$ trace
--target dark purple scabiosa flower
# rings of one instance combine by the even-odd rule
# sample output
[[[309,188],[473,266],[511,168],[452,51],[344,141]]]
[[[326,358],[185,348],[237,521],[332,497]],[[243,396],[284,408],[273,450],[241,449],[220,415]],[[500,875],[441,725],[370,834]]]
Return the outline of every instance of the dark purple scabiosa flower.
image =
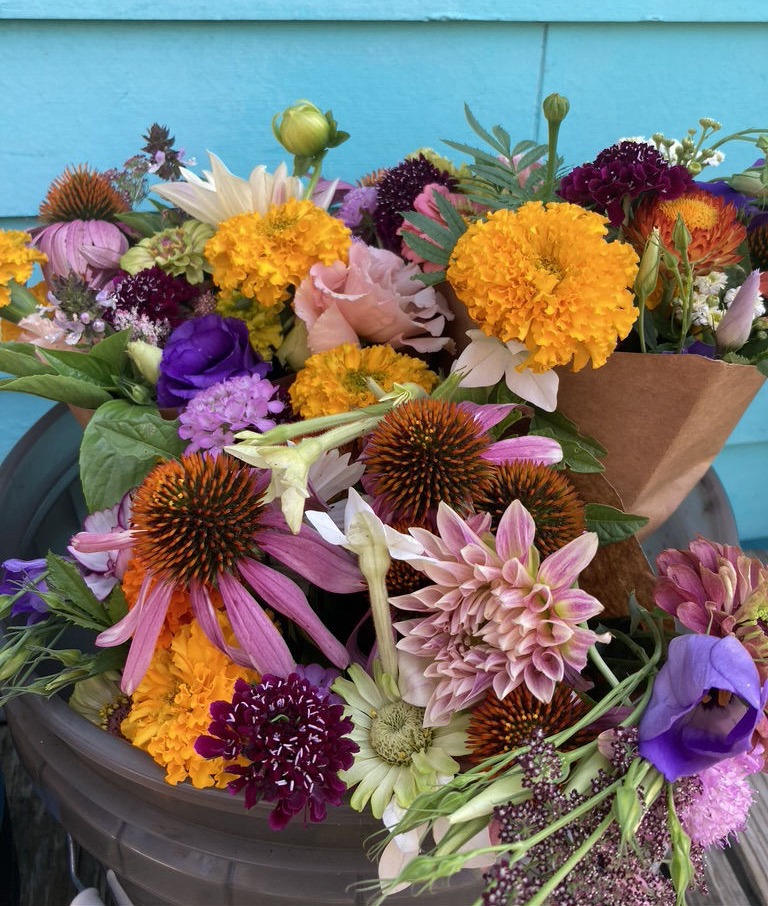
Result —
[[[162,327],[160,340],[182,321],[184,307],[192,307],[201,289],[191,285],[182,277],[172,277],[156,265],[123,278],[102,301],[105,319],[117,329],[148,323]],[[146,331],[140,329],[138,338],[151,342],[152,338],[145,335]]]
[[[247,325],[240,319],[222,317],[216,313],[184,321],[170,336],[163,349],[157,386],[157,403],[162,408],[182,407],[202,390],[235,376],[253,374],[265,377],[270,368],[251,347]]]
[[[48,590],[43,577],[47,566],[45,558],[31,560],[9,559],[2,563],[3,574],[0,583],[0,595],[17,596],[11,607],[11,617],[26,617],[26,625],[31,626],[47,618],[49,613],[47,605],[40,595]]]
[[[667,660],[655,679],[651,698],[639,724],[639,750],[642,757],[649,761],[670,781],[696,774],[720,762],[752,750],[752,736],[763,716],[768,697],[768,681],[761,686],[758,670],[750,653],[734,636],[719,638],[706,635],[685,635],[673,639],[669,644]]]
[[[210,708],[212,719],[208,736],[199,736],[195,744],[196,751],[205,758],[246,759],[249,764],[236,763],[228,764],[226,770],[238,777],[227,785],[233,795],[245,790],[245,808],[251,809],[260,800],[276,804],[269,817],[270,826],[275,830],[282,830],[294,816],[302,813],[313,822],[325,821],[327,806],[340,806],[346,786],[338,777],[339,771],[351,768],[359,746],[347,736],[353,729],[352,721],[344,717],[344,707],[340,698],[323,686],[317,687],[307,678],[294,672],[284,678],[267,674],[257,685],[237,680],[232,702],[219,701],[212,703]]]
[[[373,213],[373,218],[378,238],[383,248],[400,253],[402,239],[397,233],[403,222],[403,213],[413,210],[415,200],[421,193],[426,185],[434,183],[445,186],[454,191],[457,184],[457,180],[445,170],[441,170],[429,161],[422,153],[418,156],[404,161],[396,166],[384,171],[377,183],[376,207]]]
[[[179,416],[180,423],[179,432],[180,437],[190,442],[185,453],[208,451],[214,453],[223,452],[225,447],[234,443],[236,433],[247,429],[265,432],[277,425],[274,416],[282,413],[286,405],[278,396],[280,390],[257,373],[230,378],[198,393]]]
[[[633,141],[622,141],[600,152],[594,161],[575,168],[562,179],[558,193],[564,200],[606,214],[612,226],[617,228],[624,220],[627,212],[624,205],[648,192],[665,199],[676,199],[692,186],[693,180],[685,167],[668,163],[656,148],[646,143]]]

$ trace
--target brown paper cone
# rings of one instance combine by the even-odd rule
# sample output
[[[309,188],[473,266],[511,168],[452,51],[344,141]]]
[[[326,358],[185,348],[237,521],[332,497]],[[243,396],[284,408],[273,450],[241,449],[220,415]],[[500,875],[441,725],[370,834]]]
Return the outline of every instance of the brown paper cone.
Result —
[[[729,364],[694,355],[664,355],[615,352],[600,369],[586,368],[576,373],[561,369],[557,409],[575,422],[582,434],[592,436],[607,449],[604,476],[620,495],[624,511],[649,517],[649,523],[637,537],[646,537],[666,520],[701,479],[721,449],[765,379],[754,366]]]

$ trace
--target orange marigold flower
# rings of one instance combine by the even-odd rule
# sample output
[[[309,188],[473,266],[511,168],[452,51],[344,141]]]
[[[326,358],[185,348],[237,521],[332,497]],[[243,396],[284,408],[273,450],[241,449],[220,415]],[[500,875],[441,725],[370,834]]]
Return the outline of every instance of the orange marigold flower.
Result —
[[[163,626],[160,632],[157,643],[157,648],[168,648],[180,627],[189,624],[193,618],[189,592],[185,588],[175,587],[172,594]],[[128,563],[121,581],[121,586],[130,610],[134,606],[146,573],[145,567],[140,560],[134,557]],[[217,591],[211,590],[212,598],[218,609],[223,609],[223,603]]]
[[[0,307],[7,306],[11,302],[9,285],[11,281],[24,285],[31,276],[35,263],[41,264],[47,261],[46,255],[34,248],[28,247],[32,237],[26,232],[13,230],[0,231]]]
[[[121,731],[132,744],[145,751],[166,770],[166,781],[173,785],[189,778],[196,788],[225,787],[233,777],[224,770],[224,765],[232,762],[223,758],[206,759],[196,753],[194,746],[197,737],[207,733],[211,722],[210,705],[214,701],[231,699],[236,680],[241,678],[248,682],[259,682],[259,673],[237,665],[209,641],[197,620],[178,629],[167,649],[157,648],[149,668],[133,694],[130,714],[121,723]],[[219,621],[227,641],[233,643],[232,633],[222,616]]]
[[[483,332],[506,343],[512,340],[524,343],[530,354],[523,366],[540,373],[571,362],[575,372],[592,360],[593,367],[603,366],[619,340],[627,336],[636,318],[631,288],[637,271],[638,257],[632,246],[619,241],[606,242],[607,220],[574,204],[529,202],[516,210],[503,209],[490,214],[486,220],[471,224],[455,245],[447,271],[447,280]]]
[[[289,299],[289,289],[298,285],[308,274],[311,267],[319,262],[327,266],[339,260],[346,263],[352,235],[342,222],[307,200],[290,199],[283,204],[274,206],[263,216],[257,213],[248,213],[235,216],[220,223],[216,233],[205,245],[205,254],[213,269],[213,280],[219,288],[228,291],[236,291],[264,306],[275,306]]]
[[[679,260],[679,255],[675,249],[672,236],[677,217],[681,216],[691,236],[687,254],[695,273],[707,274],[714,270],[722,270],[741,261],[744,256],[739,248],[746,239],[746,228],[739,222],[737,208],[703,189],[691,189],[676,199],[668,200],[650,197],[641,202],[626,231],[626,238],[640,251],[654,227],[658,227],[662,245]]]
[[[310,356],[288,391],[293,411],[303,419],[340,413],[374,404],[377,399],[368,386],[367,379],[371,378],[386,392],[392,391],[395,383],[415,383],[429,392],[436,386],[438,378],[421,360],[395,351],[387,345],[360,348],[352,344],[344,344],[331,350]]]

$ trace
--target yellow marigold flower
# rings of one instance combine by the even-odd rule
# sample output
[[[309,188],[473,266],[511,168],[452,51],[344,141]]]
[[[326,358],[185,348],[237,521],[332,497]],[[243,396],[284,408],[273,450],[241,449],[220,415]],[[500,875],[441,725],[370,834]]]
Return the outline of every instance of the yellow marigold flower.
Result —
[[[344,344],[331,350],[310,356],[288,391],[293,411],[303,419],[340,413],[374,404],[377,400],[365,381],[370,377],[386,392],[392,391],[395,383],[415,383],[429,392],[436,386],[438,378],[421,360],[395,351],[390,346],[384,345],[360,348],[352,344]]]
[[[207,733],[211,720],[209,708],[213,701],[231,699],[236,679],[242,678],[249,682],[258,682],[258,673],[235,664],[210,642],[194,619],[190,624],[179,626],[169,648],[157,648],[149,668],[133,695],[131,710],[121,725],[121,731],[132,744],[145,751],[166,770],[166,781],[173,785],[189,778],[196,788],[216,787],[223,788],[232,777],[224,771],[225,759],[205,759],[195,751],[194,744],[198,736]],[[223,616],[220,620],[227,636],[227,630]]]
[[[0,230],[0,308],[10,303],[10,291],[8,285],[11,280],[23,285],[31,277],[34,265],[43,263],[47,260],[47,256],[38,250],[29,247],[30,235],[23,231],[10,230],[6,231]]]
[[[216,311],[224,317],[240,318],[247,325],[251,344],[265,361],[271,361],[275,352],[283,342],[283,323],[282,318],[285,308],[280,306],[266,307],[253,300],[244,299],[240,293],[221,293],[216,304]]]
[[[342,222],[307,200],[289,199],[285,203],[271,207],[264,217],[255,212],[238,215],[221,222],[216,233],[205,245],[205,254],[213,269],[213,280],[219,288],[231,291],[235,290],[265,306],[274,306],[289,299],[289,287],[298,285],[316,262],[329,265],[338,260],[346,263],[352,235]]]
[[[481,330],[504,343],[514,340],[524,343],[530,355],[523,365],[538,373],[572,362],[573,371],[579,371],[591,359],[594,368],[603,365],[617,344],[630,332],[636,316],[631,289],[637,272],[638,256],[629,244],[605,241],[607,219],[573,204],[529,202],[515,211],[502,209],[469,226],[454,248],[447,271],[448,281]]]

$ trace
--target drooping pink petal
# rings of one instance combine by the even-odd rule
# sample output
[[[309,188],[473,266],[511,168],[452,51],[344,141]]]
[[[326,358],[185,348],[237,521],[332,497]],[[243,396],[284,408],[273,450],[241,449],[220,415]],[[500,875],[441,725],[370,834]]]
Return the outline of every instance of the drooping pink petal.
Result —
[[[563,452],[559,443],[551,438],[534,435],[526,435],[504,439],[494,443],[482,454],[482,458],[490,462],[501,464],[526,460],[548,465],[560,462],[563,458]]]
[[[102,533],[84,532],[79,532],[72,537],[70,544],[76,550],[83,553],[92,553],[108,551],[117,551],[131,548],[135,542],[135,536],[131,530],[118,531]]]
[[[350,660],[347,650],[326,627],[312,609],[302,590],[288,577],[252,559],[245,558],[238,563],[239,571],[253,589],[268,605],[294,622],[307,633],[323,654],[336,666],[342,669],[348,665]]]
[[[278,629],[268,617],[259,603],[251,596],[237,579],[227,574],[220,574],[218,586],[233,630],[243,650],[249,657],[253,666],[261,673],[270,673],[283,677],[288,675],[295,666],[295,661]]]

